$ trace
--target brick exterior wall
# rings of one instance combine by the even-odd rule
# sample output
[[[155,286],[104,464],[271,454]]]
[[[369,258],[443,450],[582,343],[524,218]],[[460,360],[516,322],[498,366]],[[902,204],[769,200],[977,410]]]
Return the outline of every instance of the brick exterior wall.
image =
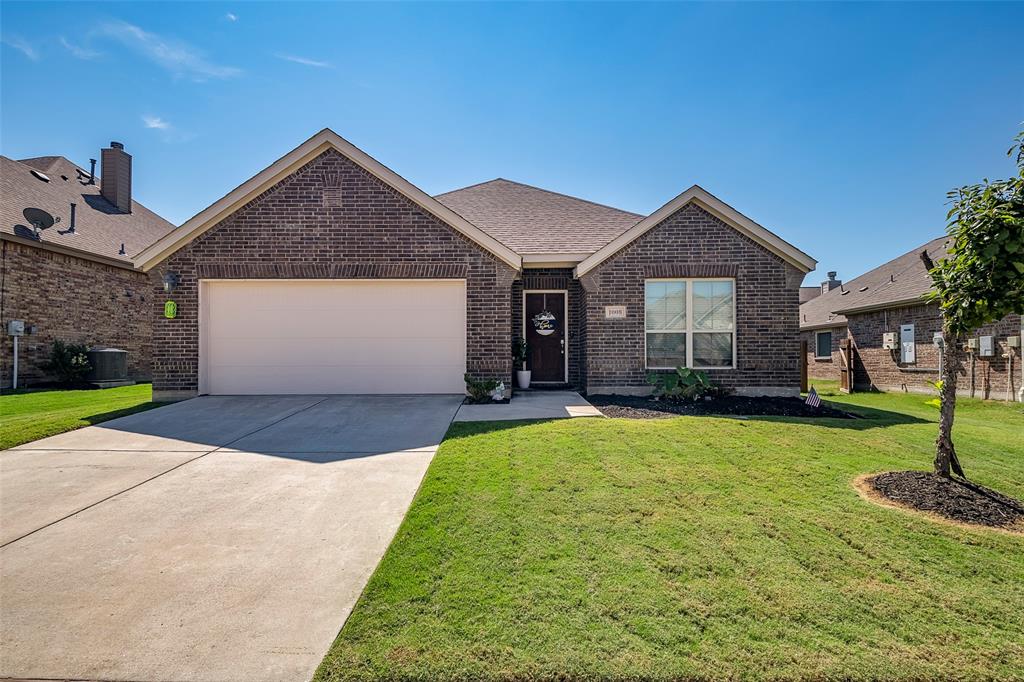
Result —
[[[932,344],[933,334],[941,330],[941,321],[938,309],[935,305],[916,305],[847,316],[849,332],[856,346],[854,384],[855,390],[902,390],[910,392],[936,393],[931,383],[938,380],[939,350]],[[972,377],[975,385],[974,396],[980,398],[1005,399],[1008,380],[1007,359],[1001,356],[1007,352],[1006,337],[1020,335],[1020,315],[1010,315],[997,323],[988,325],[973,333],[972,338],[990,334],[996,337],[995,356],[990,358],[976,357],[972,373],[970,359],[965,364],[965,371],[958,383],[958,392],[969,396]],[[882,335],[886,332],[899,333],[903,324],[914,324],[916,362],[911,365],[903,365],[899,360],[899,352],[882,349]],[[1021,353],[1019,348],[1014,350],[1014,372],[1011,388],[1014,397],[1021,384]]]
[[[807,342],[807,350],[806,359],[808,370],[808,377],[813,379],[834,380],[838,381],[840,377],[840,370],[841,362],[839,352],[839,342],[847,336],[847,330],[845,326],[829,328],[801,331],[801,340]],[[832,337],[831,356],[826,359],[816,358],[816,333],[823,331],[832,331]]]
[[[581,387],[583,362],[582,353],[582,288],[579,281],[573,278],[573,268],[540,268],[524,270],[520,279],[515,281],[512,288],[512,334],[515,339],[522,336],[523,295],[524,289],[528,292],[532,290],[567,290],[568,324],[568,384],[573,387]]]
[[[515,270],[335,151],[328,150],[242,207],[152,270],[154,334],[153,370],[154,392],[164,398],[186,397],[197,393],[199,359],[198,282],[205,278],[465,278],[467,283],[467,368],[474,376],[499,378],[511,386],[511,288]],[[171,297],[179,305],[177,318],[170,320],[163,318],[162,274],[167,271],[177,272],[180,282]]]
[[[586,361],[584,383],[588,392],[647,391],[644,348],[644,283],[647,278],[680,277],[736,277],[736,322],[737,368],[707,371],[713,381],[741,392],[758,393],[798,393],[800,380],[799,355],[799,286],[805,274],[693,203],[687,205],[582,278],[586,323],[584,351]],[[610,305],[626,305],[628,317],[618,320],[604,319],[604,307]]]
[[[37,334],[19,339],[19,385],[24,386],[51,380],[41,368],[48,361],[53,340],[116,347],[128,351],[129,376],[137,380],[148,380],[150,372],[152,318],[149,313],[153,299],[148,278],[143,273],[3,240],[2,247],[2,340],[0,348],[0,387],[10,388],[12,384],[13,358],[13,341],[6,333],[8,320],[19,319],[37,327]]]

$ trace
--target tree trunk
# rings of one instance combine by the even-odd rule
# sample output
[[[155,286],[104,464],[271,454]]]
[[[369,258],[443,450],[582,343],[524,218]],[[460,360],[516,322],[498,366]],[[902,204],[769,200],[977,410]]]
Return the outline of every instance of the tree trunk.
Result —
[[[946,478],[951,478],[951,469],[959,475],[963,476],[962,468],[957,460],[952,438],[958,376],[962,367],[962,339],[957,335],[952,334],[944,327],[944,344],[942,350],[942,382],[939,432],[936,442],[936,454],[934,462],[935,473]]]

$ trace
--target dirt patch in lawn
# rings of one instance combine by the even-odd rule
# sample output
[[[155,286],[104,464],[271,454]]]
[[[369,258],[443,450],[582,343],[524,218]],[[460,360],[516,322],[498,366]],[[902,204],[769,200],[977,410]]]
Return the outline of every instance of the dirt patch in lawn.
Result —
[[[682,415],[774,416],[853,419],[858,416],[825,405],[815,408],[805,404],[803,399],[795,397],[761,397],[727,396],[693,402],[679,403],[655,400],[646,396],[594,395],[586,398],[608,417],[640,419],[667,418]]]
[[[964,527],[975,528],[982,527],[1001,530],[1017,534],[1024,534],[1024,503],[986,487],[960,479],[949,479],[924,471],[896,471],[859,476],[854,482],[854,486],[863,497],[876,503],[922,513],[932,518]]]

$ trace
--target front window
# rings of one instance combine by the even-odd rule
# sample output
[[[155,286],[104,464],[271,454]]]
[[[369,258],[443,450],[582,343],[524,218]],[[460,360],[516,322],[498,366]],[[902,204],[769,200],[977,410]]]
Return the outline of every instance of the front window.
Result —
[[[645,285],[646,365],[652,369],[669,369],[681,366],[703,369],[734,367],[735,315],[734,284],[732,280],[676,279],[670,280],[648,280]]]
[[[818,359],[831,359],[832,355],[832,331],[816,332],[816,342],[815,357]]]

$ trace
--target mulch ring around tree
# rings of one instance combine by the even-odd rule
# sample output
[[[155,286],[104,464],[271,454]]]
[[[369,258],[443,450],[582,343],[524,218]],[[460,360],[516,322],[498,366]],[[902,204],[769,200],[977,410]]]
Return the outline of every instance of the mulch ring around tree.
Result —
[[[586,399],[608,417],[636,419],[668,418],[680,415],[772,416],[854,419],[859,416],[821,404],[818,408],[807,406],[800,397],[770,397],[724,396],[692,402],[677,402],[658,400],[644,396],[604,395],[591,395]]]
[[[863,475],[853,482],[859,493],[870,501],[907,510],[920,512],[961,526],[994,528],[1024,535],[1024,503],[993,490],[969,481],[941,477],[931,472],[919,471],[895,471]]]

